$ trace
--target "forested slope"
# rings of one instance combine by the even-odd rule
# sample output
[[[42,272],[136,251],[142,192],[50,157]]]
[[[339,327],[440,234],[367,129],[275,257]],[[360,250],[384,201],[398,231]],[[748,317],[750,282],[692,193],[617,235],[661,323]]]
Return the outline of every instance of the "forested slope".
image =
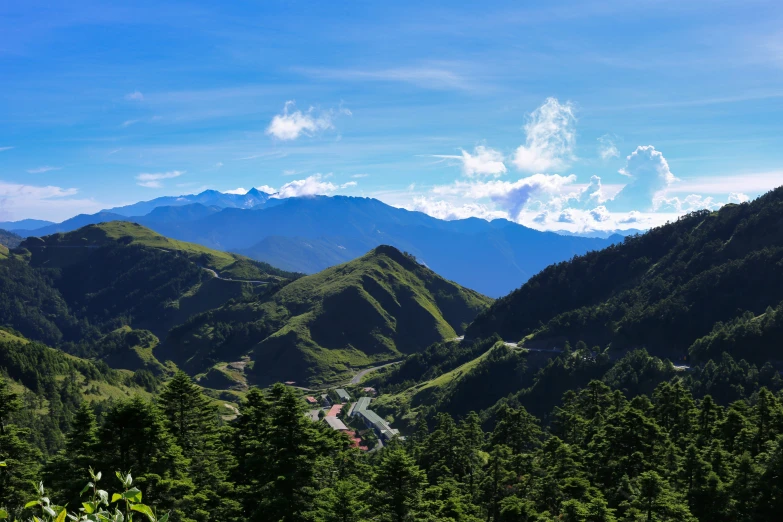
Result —
[[[699,211],[641,235],[626,238],[623,243],[548,267],[517,290],[497,301],[472,324],[467,333],[470,338],[481,338],[497,333],[507,340],[523,340],[530,346],[562,346],[566,340],[616,348],[646,347],[652,352],[678,358],[690,353],[698,360],[705,360],[707,345],[698,339],[712,335],[713,328],[723,329],[726,322],[749,321],[746,312],[757,317],[771,307],[776,309],[783,300],[783,188],[779,188],[750,203],[726,205],[718,211]],[[771,340],[742,346],[736,343],[729,349],[737,356],[760,363],[770,359],[783,359],[780,352],[770,349]]]

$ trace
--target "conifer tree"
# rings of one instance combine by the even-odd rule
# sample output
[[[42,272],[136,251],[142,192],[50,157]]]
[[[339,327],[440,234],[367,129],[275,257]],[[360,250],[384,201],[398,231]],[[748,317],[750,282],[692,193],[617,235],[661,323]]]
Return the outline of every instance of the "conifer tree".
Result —
[[[29,431],[18,427],[9,423],[10,416],[19,410],[21,406],[17,395],[10,388],[8,382],[0,375],[0,461],[5,463],[0,469],[0,508],[5,507],[12,513],[18,514],[18,510],[24,503],[31,487],[39,477],[39,464],[41,456],[38,451],[27,442],[30,437]]]

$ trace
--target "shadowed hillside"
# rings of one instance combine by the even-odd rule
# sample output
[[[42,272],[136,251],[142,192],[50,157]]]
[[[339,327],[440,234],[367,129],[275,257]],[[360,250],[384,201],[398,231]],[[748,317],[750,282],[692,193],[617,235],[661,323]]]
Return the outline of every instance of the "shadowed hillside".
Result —
[[[505,340],[523,340],[529,346],[562,346],[566,340],[604,346],[611,343],[613,348],[647,347],[651,352],[680,359],[690,352],[699,361],[718,354],[725,349],[740,357],[757,362],[783,359],[779,344],[761,339],[778,331],[775,309],[783,300],[783,188],[779,188],[750,203],[726,205],[718,211],[698,211],[643,235],[626,238],[623,243],[549,267],[481,314],[468,331],[468,336],[478,339],[498,332]],[[746,344],[730,340],[745,335],[737,333],[741,323],[756,327],[755,342]],[[770,316],[764,321],[753,320],[766,312]]]

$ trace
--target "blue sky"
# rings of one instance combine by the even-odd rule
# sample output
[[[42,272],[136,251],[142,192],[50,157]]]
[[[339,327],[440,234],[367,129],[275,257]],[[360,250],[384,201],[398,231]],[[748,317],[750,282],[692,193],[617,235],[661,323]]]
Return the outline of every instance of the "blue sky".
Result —
[[[221,191],[266,187],[284,197],[317,193],[367,196],[441,217],[507,217],[536,228],[576,230],[649,227],[693,209],[753,198],[783,182],[783,9],[778,2],[667,1],[533,2],[265,2],[183,3],[137,1],[123,6],[91,1],[49,2],[29,1],[0,3],[0,220],[39,218],[56,220],[129,202],[214,188]]]

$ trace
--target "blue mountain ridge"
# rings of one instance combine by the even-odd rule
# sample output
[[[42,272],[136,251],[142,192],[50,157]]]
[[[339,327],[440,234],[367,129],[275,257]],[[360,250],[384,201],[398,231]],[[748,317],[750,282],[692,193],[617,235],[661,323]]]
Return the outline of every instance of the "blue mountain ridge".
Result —
[[[502,219],[487,221],[478,218],[444,221],[422,213],[393,207],[375,199],[343,196],[317,196],[283,199],[268,199],[249,208],[236,208],[237,200],[228,201],[232,206],[220,207],[220,199],[211,198],[217,204],[208,206],[200,203],[156,206],[143,216],[124,216],[114,209],[91,215],[80,215],[60,223],[32,231],[25,234],[39,236],[72,230],[88,224],[117,220],[134,221],[168,237],[197,243],[212,248],[240,253],[285,270],[313,273],[358,257],[381,244],[387,244],[410,253],[442,276],[492,297],[499,297],[518,287],[546,266],[623,240],[619,235],[603,238],[569,237],[550,232],[542,232]],[[159,198],[159,203],[167,203],[167,198]]]

